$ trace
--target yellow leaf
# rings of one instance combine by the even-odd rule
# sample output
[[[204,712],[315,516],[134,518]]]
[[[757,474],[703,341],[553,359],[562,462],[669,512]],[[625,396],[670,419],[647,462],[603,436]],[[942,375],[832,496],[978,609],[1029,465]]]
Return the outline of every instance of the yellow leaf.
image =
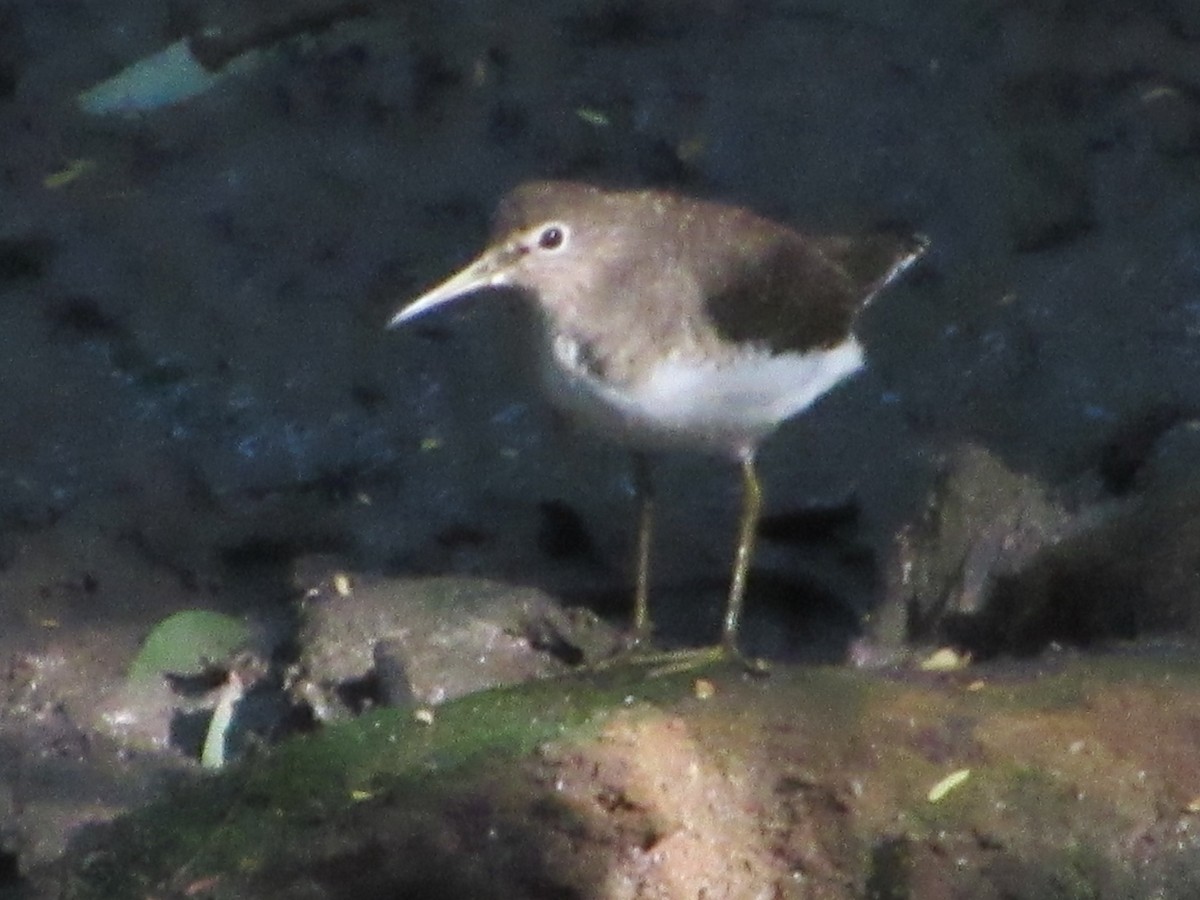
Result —
[[[927,798],[929,802],[935,803],[943,799],[946,795],[969,779],[971,773],[971,769],[960,769],[947,776],[938,782],[928,791]]]
[[[582,107],[575,110],[576,116],[583,121],[595,127],[608,127],[611,123],[607,114],[601,110],[590,108]]]
[[[943,671],[955,671],[966,667],[970,661],[970,656],[966,654],[961,654],[951,648],[941,648],[926,658],[918,665],[922,671],[938,672]]]
[[[77,159],[71,161],[63,168],[56,172],[46,176],[42,182],[45,188],[53,190],[61,188],[94,169],[96,165],[93,160],[85,159]]]

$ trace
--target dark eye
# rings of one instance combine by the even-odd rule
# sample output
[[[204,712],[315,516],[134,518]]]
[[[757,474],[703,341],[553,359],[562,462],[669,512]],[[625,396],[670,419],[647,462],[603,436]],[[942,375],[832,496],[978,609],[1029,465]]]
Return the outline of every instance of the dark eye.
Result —
[[[566,236],[562,227],[557,225],[552,225],[545,228],[540,234],[538,240],[538,245],[541,249],[548,250],[555,250],[562,246],[565,241]]]

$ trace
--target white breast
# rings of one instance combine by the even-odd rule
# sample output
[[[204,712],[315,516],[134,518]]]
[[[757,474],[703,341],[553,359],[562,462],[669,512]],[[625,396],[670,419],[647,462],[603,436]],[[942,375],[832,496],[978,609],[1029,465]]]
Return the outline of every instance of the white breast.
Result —
[[[749,353],[717,362],[692,358],[680,359],[666,358],[650,368],[643,378],[631,384],[617,386],[604,381],[578,365],[575,349],[568,341],[556,340],[544,359],[543,374],[550,401],[585,426],[631,446],[648,449],[678,447],[738,457],[750,452],[785,419],[802,412],[826,392],[864,366],[863,348],[853,337],[829,349],[783,354]]]

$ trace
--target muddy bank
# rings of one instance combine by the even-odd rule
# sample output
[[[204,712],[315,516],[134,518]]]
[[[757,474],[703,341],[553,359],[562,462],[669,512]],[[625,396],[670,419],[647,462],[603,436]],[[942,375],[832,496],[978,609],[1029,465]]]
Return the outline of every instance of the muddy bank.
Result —
[[[667,676],[631,669],[482,694],[443,706],[429,720],[385,711],[291,745],[206,784],[192,785],[80,843],[57,876],[66,896],[351,897],[390,895],[506,897],[1020,897],[1189,897],[1197,890],[1195,731],[1200,719],[1200,678],[1190,652],[1162,652],[1086,659],[1067,653],[1030,667],[984,666],[952,674],[871,675],[831,669],[778,669],[764,680],[727,667]]]

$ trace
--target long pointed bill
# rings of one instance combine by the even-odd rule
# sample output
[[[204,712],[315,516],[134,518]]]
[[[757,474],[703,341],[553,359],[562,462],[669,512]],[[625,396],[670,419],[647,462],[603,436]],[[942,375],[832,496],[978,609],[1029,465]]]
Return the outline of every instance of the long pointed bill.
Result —
[[[396,328],[444,304],[484,288],[508,286],[515,255],[513,248],[502,246],[487,251],[460,271],[400,309],[388,322],[387,328]]]

